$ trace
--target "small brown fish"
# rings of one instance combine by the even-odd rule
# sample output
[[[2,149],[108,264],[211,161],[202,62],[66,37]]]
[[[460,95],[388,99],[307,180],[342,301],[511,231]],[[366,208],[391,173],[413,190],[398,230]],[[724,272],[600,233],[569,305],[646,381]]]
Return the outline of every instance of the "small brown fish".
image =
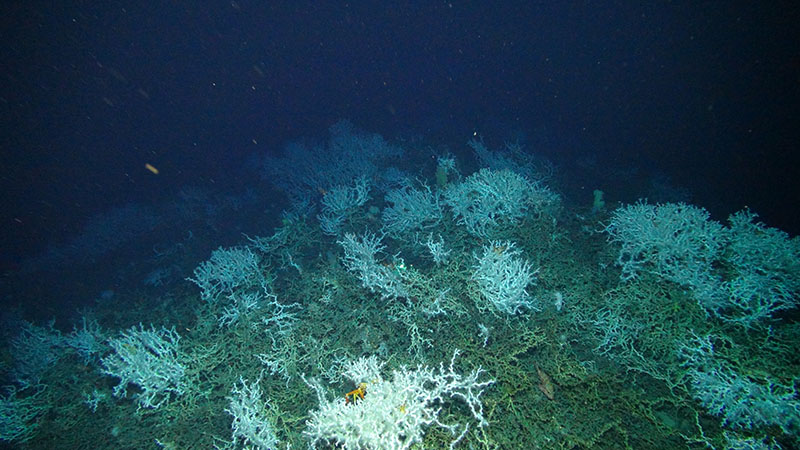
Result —
[[[550,377],[543,371],[537,366],[536,369],[538,377],[540,381],[538,387],[543,394],[550,400],[554,400],[555,386]]]

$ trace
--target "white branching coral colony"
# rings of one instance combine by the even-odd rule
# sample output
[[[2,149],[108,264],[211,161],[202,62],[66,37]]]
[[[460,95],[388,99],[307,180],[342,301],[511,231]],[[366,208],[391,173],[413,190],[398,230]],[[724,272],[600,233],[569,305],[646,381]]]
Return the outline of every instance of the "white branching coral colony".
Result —
[[[730,215],[726,224],[716,222],[705,209],[687,204],[638,202],[613,209],[599,196],[569,207],[548,185],[555,167],[513,143],[493,152],[478,138],[469,141],[476,165],[428,148],[413,153],[342,121],[333,126],[327,144],[292,143],[283,156],[266,156],[263,177],[290,201],[272,235],[247,237],[238,243],[201,242],[192,231],[185,242],[160,245],[141,292],[156,292],[143,309],[127,295],[125,304],[108,290],[95,302],[98,313],[83,310],[69,335],[54,326],[9,319],[9,357],[0,361],[8,385],[0,396],[0,439],[20,445],[43,435],[52,446],[54,417],[70,407],[59,403],[68,384],[82,411],[67,423],[109,423],[110,441],[121,447],[260,449],[294,448],[397,449],[429,447],[504,448],[528,444],[508,441],[523,430],[532,447],[591,447],[612,434],[625,436],[627,446],[659,447],[662,442],[712,448],[780,448],[781,443],[797,446],[800,430],[799,365],[794,354],[799,329],[793,319],[800,297],[800,240],[760,222],[749,209]],[[188,189],[180,194],[188,205],[170,210],[237,216],[245,197],[214,203],[208,195]],[[129,230],[120,239],[143,235],[134,224],[155,225],[155,210],[129,208],[106,217],[107,225]],[[215,248],[182,285],[174,279],[187,276],[186,258]],[[114,239],[101,219],[90,228],[103,230],[88,254],[97,255],[97,243]],[[635,426],[647,427],[651,436],[639,435],[626,420],[644,417]],[[622,403],[614,401],[615,390],[631,387]],[[260,219],[267,200],[257,197]],[[209,428],[201,434],[192,429],[198,422]],[[427,167],[413,167],[408,161],[427,161]],[[477,168],[462,175],[461,167]]]

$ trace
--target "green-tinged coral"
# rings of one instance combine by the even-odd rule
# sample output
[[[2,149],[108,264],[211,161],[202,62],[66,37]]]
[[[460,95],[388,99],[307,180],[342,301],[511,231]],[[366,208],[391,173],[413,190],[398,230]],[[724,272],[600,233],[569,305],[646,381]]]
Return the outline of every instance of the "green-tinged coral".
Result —
[[[4,397],[30,424],[27,446],[43,448],[231,448],[279,440],[279,448],[306,448],[313,439],[321,446],[351,438],[353,442],[380,442],[363,424],[379,423],[392,431],[407,429],[416,448],[519,448],[521,441],[531,448],[649,448],[724,447],[728,441],[797,443],[793,422],[762,421],[734,436],[725,412],[712,409],[730,397],[709,395],[707,387],[727,376],[755,392],[771,381],[790,407],[800,361],[794,345],[800,338],[800,327],[771,310],[764,325],[744,327],[721,310],[717,316],[696,300],[699,280],[712,271],[725,281],[743,269],[733,264],[702,266],[722,254],[714,240],[710,254],[660,261],[650,248],[622,248],[634,258],[619,260],[620,248],[601,233],[605,226],[584,205],[572,208],[539,179],[507,168],[484,169],[462,178],[449,158],[447,170],[440,168],[423,192],[432,205],[444,194],[450,204],[416,225],[404,212],[402,227],[388,227],[367,210],[388,207],[383,195],[364,196],[348,207],[343,221],[323,234],[312,205],[297,203],[271,235],[245,237],[236,246],[202,255],[209,261],[186,260],[197,268],[192,281],[163,292],[133,290],[118,294],[118,302],[98,303],[94,315],[109,337],[139,322],[181,341],[174,355],[183,372],[152,400],[157,409],[141,408],[132,399],[112,396],[116,380],[97,371],[102,360],[115,367],[112,356],[139,349],[135,355],[158,360],[158,351],[120,340],[85,353],[58,346],[58,360],[40,370],[43,386]],[[746,263],[764,260],[783,234],[750,224],[750,234],[775,237],[762,245],[740,245],[727,250],[753,253]],[[381,180],[377,171],[369,181],[376,191],[410,193],[409,176]],[[353,380],[356,361],[384,362],[371,379]],[[387,420],[405,417],[414,404],[420,417],[437,420],[404,428]],[[787,256],[772,265],[786,281],[794,280],[793,262]],[[150,386],[127,383],[129,396],[139,398]],[[491,293],[518,293],[504,309],[496,306],[507,296],[489,297]],[[613,241],[637,237],[635,230],[612,232]],[[679,270],[703,266],[690,284]],[[407,395],[409,386],[421,395],[443,389],[427,401]],[[491,386],[469,376],[479,369]],[[458,348],[458,371],[447,366]],[[723,377],[699,379],[721,367]],[[655,239],[663,229],[645,224]],[[337,427],[346,415],[352,428]],[[713,351],[702,348],[702,342],[713,342]],[[380,399],[392,408],[380,412]],[[615,228],[625,225],[617,213]],[[432,174],[433,166],[415,173]],[[469,387],[484,389],[479,397]]]

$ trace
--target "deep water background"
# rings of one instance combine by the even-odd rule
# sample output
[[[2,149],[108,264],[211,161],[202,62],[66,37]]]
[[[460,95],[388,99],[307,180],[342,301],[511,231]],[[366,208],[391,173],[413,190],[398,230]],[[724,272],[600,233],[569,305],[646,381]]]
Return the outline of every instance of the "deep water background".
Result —
[[[574,201],[590,201],[592,189],[603,189],[609,202],[630,202],[649,194],[644,188],[657,178],[721,219],[747,205],[771,226],[796,234],[800,228],[796,193],[800,52],[795,35],[799,9],[791,2],[615,2],[593,3],[555,2],[354,2],[112,2],[4,2],[2,7],[0,109],[0,150],[3,156],[0,255],[3,272],[17,271],[25,260],[80,233],[93,215],[127,204],[157,204],[175,196],[187,186],[199,186],[223,193],[262,188],[256,163],[261,155],[280,152],[287,142],[305,137],[324,137],[329,126],[342,118],[388,139],[418,140],[460,151],[475,132],[494,145],[521,137],[529,150],[552,160],[569,184],[561,188]],[[145,163],[158,168],[158,176],[145,169]],[[282,198],[270,197],[279,211]]]

